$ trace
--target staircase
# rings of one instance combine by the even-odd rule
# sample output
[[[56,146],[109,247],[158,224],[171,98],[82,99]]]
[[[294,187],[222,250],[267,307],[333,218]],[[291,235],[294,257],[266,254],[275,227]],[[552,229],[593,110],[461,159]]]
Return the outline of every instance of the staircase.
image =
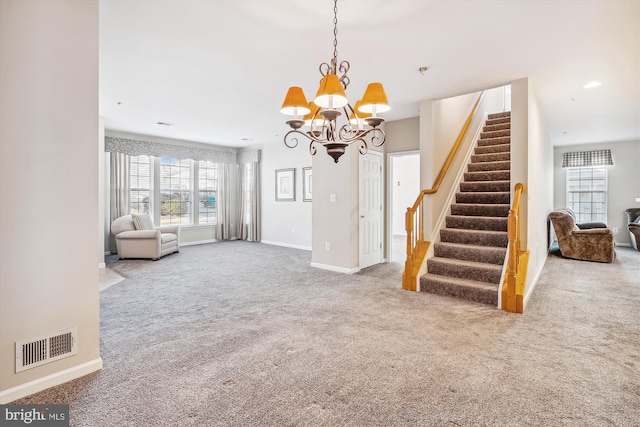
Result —
[[[510,112],[489,115],[472,156],[455,202],[451,207],[451,215],[446,217],[446,227],[440,231],[441,242],[434,244],[434,257],[427,260],[427,273],[420,278],[421,291],[456,297],[467,300],[497,306],[498,290],[508,243],[507,228],[507,219],[510,206]]]

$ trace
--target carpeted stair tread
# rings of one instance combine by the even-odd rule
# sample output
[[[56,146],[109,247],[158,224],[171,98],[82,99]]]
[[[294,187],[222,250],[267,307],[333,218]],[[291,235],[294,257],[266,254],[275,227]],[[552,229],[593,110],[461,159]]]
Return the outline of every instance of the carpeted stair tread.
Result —
[[[491,204],[493,203],[498,204],[506,204],[510,203],[510,192],[507,191],[503,192],[460,192],[456,193],[455,197],[456,203],[468,203]]]
[[[450,215],[445,218],[447,228],[456,229],[479,230],[507,231],[507,227],[508,217],[474,216]]]
[[[501,118],[510,118],[511,112],[509,111],[504,111],[506,112],[492,113],[487,115],[488,119],[491,120]]]
[[[507,216],[510,208],[510,204],[467,204],[465,203],[461,204],[455,203],[451,205],[451,215],[478,216],[487,216],[500,217]]]
[[[454,278],[427,273],[421,277],[420,280],[421,291],[432,293],[440,295],[450,296],[469,301],[497,306],[497,298],[498,286],[493,284],[468,279]]]
[[[483,132],[488,132],[502,130],[510,130],[510,121],[505,121],[507,122],[496,124],[492,124],[488,125],[488,124],[483,127]]]
[[[506,247],[508,243],[508,237],[507,232],[486,230],[466,230],[450,228],[445,228],[441,230],[441,241],[444,242],[468,244],[484,246],[502,247]]]
[[[434,244],[434,254],[436,257],[449,258],[503,265],[506,254],[506,248],[464,244],[445,242],[439,242]]]
[[[502,130],[498,131],[481,132],[480,137],[481,139],[485,139],[501,137],[510,137],[510,130]]]
[[[478,146],[482,147],[483,146],[490,146],[495,145],[510,144],[511,139],[509,135],[504,137],[490,138],[483,139],[479,139],[478,142]]]
[[[473,280],[490,283],[498,283],[502,274],[502,266],[494,264],[464,260],[436,257],[432,257],[427,262],[428,269],[429,273],[444,276],[466,279],[473,278]]]
[[[499,124],[510,123],[510,117],[500,117],[502,118],[488,119],[485,124],[487,126],[497,125]]]
[[[472,163],[488,162],[509,161],[510,159],[510,152],[501,152],[497,153],[476,154],[472,155],[471,158]]]
[[[464,173],[464,181],[467,182],[496,181],[510,181],[510,171],[503,171],[490,171],[468,172]]]
[[[468,171],[471,172],[485,171],[500,170],[510,170],[510,161],[495,161],[497,162],[492,162],[470,163],[468,166]]]
[[[503,181],[499,181],[478,181],[464,182],[460,183],[460,192],[506,192],[510,191],[510,181],[507,180]]]
[[[477,155],[481,154],[496,153],[506,152],[510,152],[510,144],[494,144],[496,145],[480,146],[476,147],[473,153]]]

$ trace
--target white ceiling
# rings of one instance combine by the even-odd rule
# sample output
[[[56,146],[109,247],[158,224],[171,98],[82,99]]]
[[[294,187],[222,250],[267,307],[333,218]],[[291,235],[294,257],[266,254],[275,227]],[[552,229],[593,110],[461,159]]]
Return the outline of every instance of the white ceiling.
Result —
[[[392,110],[383,114],[387,121],[418,116],[419,101],[461,95],[528,77],[537,95],[550,139],[554,145],[633,140],[640,140],[640,0],[338,0],[338,61],[349,60],[351,84],[346,92],[352,102],[360,98],[369,81],[383,82]],[[329,0],[100,0],[100,113],[107,129],[237,147],[279,142],[288,128],[279,109],[289,85],[302,86],[309,100],[314,97],[320,78],[318,64],[329,61],[333,54],[333,2]],[[582,89],[583,84],[595,80],[603,82],[598,89]],[[430,67],[423,77],[417,70],[420,66]],[[157,122],[173,123],[173,127],[159,126]]]

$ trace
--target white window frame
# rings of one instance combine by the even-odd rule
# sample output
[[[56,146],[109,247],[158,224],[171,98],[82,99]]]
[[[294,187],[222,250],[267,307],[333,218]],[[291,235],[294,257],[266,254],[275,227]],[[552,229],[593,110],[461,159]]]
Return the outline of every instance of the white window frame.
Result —
[[[566,205],[575,212],[577,223],[594,222],[600,222],[607,223],[608,196],[608,167],[604,166],[593,166],[571,167],[567,168],[566,175]],[[604,174],[602,179],[594,179],[595,172]]]
[[[196,161],[188,159],[176,159],[166,155],[165,158],[171,158],[181,162],[189,162],[189,189],[180,191],[188,191],[189,202],[189,208],[188,221],[181,221],[179,225],[188,227],[199,226],[215,226],[217,223],[217,215],[213,216],[209,222],[200,222],[199,197],[200,197],[199,184],[199,179],[200,161]],[[145,156],[149,158],[149,177],[150,187],[149,189],[131,186],[130,191],[132,201],[136,191],[149,191],[149,204],[148,213],[152,216],[153,220],[156,225],[167,225],[168,221],[162,222],[161,207],[160,201],[162,192],[160,186],[162,157],[150,156]],[[212,168],[219,171],[217,163],[206,161],[205,164],[209,164]],[[133,179],[134,168],[132,166],[130,175],[131,183],[139,182],[139,180]],[[132,163],[138,160],[136,158],[142,156],[131,156]],[[133,202],[130,205],[131,212],[134,213]],[[215,181],[219,178],[216,174]],[[178,224],[177,220],[172,224]],[[217,199],[217,188],[215,188],[216,194]]]

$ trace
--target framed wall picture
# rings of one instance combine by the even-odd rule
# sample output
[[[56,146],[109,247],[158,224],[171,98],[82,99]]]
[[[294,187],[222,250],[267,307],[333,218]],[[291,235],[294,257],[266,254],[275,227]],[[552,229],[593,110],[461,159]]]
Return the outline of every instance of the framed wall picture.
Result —
[[[288,169],[280,169],[275,171],[275,201],[295,201],[295,168],[290,168]]]
[[[309,167],[302,168],[303,174],[303,202],[312,201],[312,169],[313,168]]]

